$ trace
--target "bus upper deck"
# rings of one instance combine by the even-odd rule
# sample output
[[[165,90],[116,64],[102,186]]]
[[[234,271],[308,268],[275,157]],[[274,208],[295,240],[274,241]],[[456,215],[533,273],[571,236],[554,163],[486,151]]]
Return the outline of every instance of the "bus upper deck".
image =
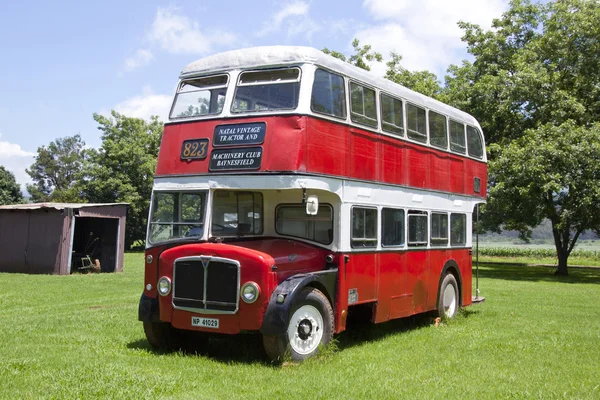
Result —
[[[168,122],[165,129],[157,166],[157,177],[186,175],[258,173],[288,173],[338,177],[452,193],[485,198],[487,169],[483,135],[477,122],[473,117],[461,111],[343,62],[314,49],[299,47],[273,46],[232,51],[204,58],[188,65],[182,72]]]

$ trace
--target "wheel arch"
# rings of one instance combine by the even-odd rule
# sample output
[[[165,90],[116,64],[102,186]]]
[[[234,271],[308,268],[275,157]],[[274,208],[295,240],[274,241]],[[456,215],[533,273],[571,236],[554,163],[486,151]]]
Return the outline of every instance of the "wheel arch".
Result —
[[[335,299],[337,276],[337,269],[333,269],[314,273],[293,275],[279,284],[272,294],[264,316],[260,332],[269,335],[273,335],[282,334],[286,332],[291,309],[294,303],[296,296],[306,287],[312,287],[322,292],[330,303],[333,309],[335,309]],[[283,303],[278,303],[276,298],[280,295],[284,295],[284,299]]]
[[[462,294],[463,290],[462,285],[462,277],[457,262],[453,259],[449,259],[445,264],[440,274],[437,290],[436,305],[439,304],[440,290],[441,285],[445,276],[450,273],[454,276],[457,282],[458,288],[459,307],[463,307]]]

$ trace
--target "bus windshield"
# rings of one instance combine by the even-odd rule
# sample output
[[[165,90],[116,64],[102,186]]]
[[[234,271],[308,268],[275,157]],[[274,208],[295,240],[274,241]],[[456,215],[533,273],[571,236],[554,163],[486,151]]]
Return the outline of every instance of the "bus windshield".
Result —
[[[300,83],[300,68],[287,68],[281,69],[250,71],[243,72],[240,76],[231,112],[238,113],[277,110],[295,109],[298,104],[298,99]]]
[[[152,207],[152,211],[150,219],[148,241],[154,243],[185,238],[202,237],[204,230],[204,221],[206,206],[207,191],[199,192],[155,192]]]
[[[228,75],[217,75],[213,76],[200,78],[183,81],[180,86],[171,111],[170,118],[173,119],[193,117],[215,114],[220,114],[223,108],[228,80]]]

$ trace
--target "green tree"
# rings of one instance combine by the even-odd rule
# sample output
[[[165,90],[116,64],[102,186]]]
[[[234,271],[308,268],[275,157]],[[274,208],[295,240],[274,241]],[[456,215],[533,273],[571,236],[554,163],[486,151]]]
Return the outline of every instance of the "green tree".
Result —
[[[102,144],[100,148],[88,150],[89,162],[85,169],[85,179],[80,182],[82,194],[87,201],[104,203],[117,202],[125,202],[130,203],[127,219],[126,238],[126,246],[130,247],[135,241],[144,240],[153,181],[163,126],[156,116],[149,121],[137,118],[129,118],[112,110],[111,117],[94,114],[94,119],[99,125],[99,129],[102,133]]]
[[[438,98],[442,95],[442,88],[436,75],[428,71],[409,71],[401,65],[402,56],[396,53],[390,53],[391,60],[386,63],[387,68],[385,78],[401,85],[415,91],[431,97]],[[369,63],[378,62],[383,62],[383,58],[381,54],[372,50],[372,45],[366,45],[360,46],[360,41],[355,38],[352,43],[353,49],[353,53],[350,57],[346,57],[343,53],[325,48],[321,50],[325,53],[363,69],[370,71]]]
[[[573,121],[568,121],[558,126],[548,124],[539,128],[527,131],[522,137],[504,145],[492,144],[491,150],[493,157],[490,163],[489,179],[492,183],[485,209],[485,225],[499,232],[498,228],[502,223],[505,229],[519,231],[523,239],[530,237],[532,227],[538,226],[545,218],[551,222],[553,238],[557,252],[558,264],[557,274],[568,275],[567,264],[568,258],[581,234],[586,230],[600,231],[600,189],[600,124],[594,124],[588,127],[579,126]]]
[[[461,22],[460,26],[466,31],[463,40],[468,44],[468,50],[475,58],[474,62],[465,62],[460,67],[450,66],[446,80],[445,100],[474,115],[481,122],[489,143],[518,138],[527,130],[550,123],[557,126],[570,119],[583,126],[597,121],[600,113],[600,63],[600,35],[598,28],[600,21],[600,2],[587,0],[562,0],[546,3],[532,3],[525,0],[512,0],[508,11],[494,21],[492,30],[485,31],[477,25]]]
[[[16,181],[14,174],[6,169],[5,167],[0,165],[0,205],[5,205],[22,203],[24,201],[21,190],[20,185]]]
[[[352,43],[354,53],[348,58],[342,53],[324,48],[322,51],[327,54],[365,70],[370,71],[370,67],[368,63],[373,62],[382,62],[383,59],[380,53],[372,51],[371,45],[360,46],[360,41],[355,38]]]
[[[402,56],[394,52],[390,53],[391,60],[386,63],[387,67],[385,78],[412,90],[433,98],[439,98],[442,92],[442,88],[436,75],[426,70],[420,71],[409,71],[401,65]]]
[[[563,0],[534,4],[525,0],[512,0],[508,11],[494,21],[492,30],[485,31],[475,24],[461,23],[469,51],[474,57],[474,61],[450,67],[444,91],[446,101],[474,115],[481,123],[489,143],[498,143],[491,147],[488,203],[483,216],[486,227],[497,229],[502,223],[506,229],[518,229],[524,239],[546,217],[551,223],[558,260],[558,274],[567,274],[567,258],[584,229],[600,229],[596,215],[598,208],[598,154],[596,149],[599,131],[595,121],[600,120],[600,45],[600,2],[588,0]]]
[[[81,202],[81,198],[75,186],[81,174],[85,160],[84,144],[79,134],[69,137],[59,138],[49,144],[38,148],[34,163],[26,171],[33,180],[33,184],[26,184],[27,190],[31,196],[31,201],[36,202],[54,201],[63,202]]]

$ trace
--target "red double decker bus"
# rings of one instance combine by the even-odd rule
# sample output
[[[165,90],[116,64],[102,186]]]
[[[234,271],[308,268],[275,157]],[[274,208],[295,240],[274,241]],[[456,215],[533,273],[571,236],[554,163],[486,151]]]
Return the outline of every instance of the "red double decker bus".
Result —
[[[145,285],[138,312],[149,342],[155,347],[173,347],[189,330],[216,334],[261,333],[267,355],[275,361],[287,353],[296,361],[311,356],[336,333],[344,331],[349,314],[360,311],[376,323],[430,311],[448,319],[472,302],[471,226],[474,206],[485,200],[487,170],[484,140],[479,124],[472,116],[343,62],[312,48],[275,46],[232,51],[200,59],[183,69],[162,139],[153,190],[147,234]]]

